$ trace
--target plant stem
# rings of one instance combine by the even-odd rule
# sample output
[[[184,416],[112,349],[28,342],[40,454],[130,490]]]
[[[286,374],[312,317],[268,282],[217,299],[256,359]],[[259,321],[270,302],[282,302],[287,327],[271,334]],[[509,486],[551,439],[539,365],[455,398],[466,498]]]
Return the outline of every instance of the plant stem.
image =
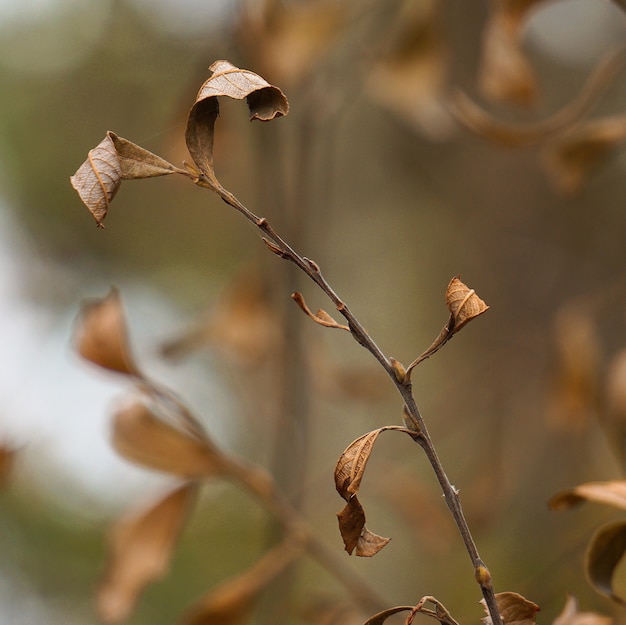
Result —
[[[398,378],[398,371],[377,345],[348,307],[339,297],[323,276],[318,265],[309,259],[300,255],[274,231],[266,219],[257,216],[240,202],[233,194],[220,186],[216,189],[212,186],[220,195],[225,202],[234,208],[261,231],[263,239],[274,253],[293,263],[315,282],[333,303],[340,314],[346,319],[353,338],[373,355],[389,375],[404,400],[406,408],[413,421],[416,432],[413,438],[423,449],[431,465],[442,490],[447,505],[455,522],[474,567],[475,577],[481,588],[493,625],[502,625],[502,620],[499,613],[489,571],[481,559],[461,507],[458,491],[450,481],[437,454],[433,443],[413,396],[410,380]],[[204,187],[202,178],[197,182]]]

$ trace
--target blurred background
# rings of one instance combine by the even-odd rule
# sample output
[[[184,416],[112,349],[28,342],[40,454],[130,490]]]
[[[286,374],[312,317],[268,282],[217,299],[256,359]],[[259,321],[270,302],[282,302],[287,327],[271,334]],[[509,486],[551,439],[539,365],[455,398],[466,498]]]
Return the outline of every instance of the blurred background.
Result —
[[[291,291],[302,290],[311,309],[333,307],[265,248],[252,227],[211,193],[173,177],[123,183],[103,229],[98,229],[68,180],[109,129],[178,165],[188,157],[184,142],[186,116],[213,60],[223,59],[256,72],[282,89],[290,100],[291,115],[268,124],[249,124],[243,103],[224,101],[216,129],[215,162],[220,181],[254,212],[267,218],[303,255],[312,258],[384,352],[408,364],[430,344],[446,321],[445,286],[457,274],[490,305],[490,310],[413,373],[415,394],[498,590],[515,590],[541,605],[540,622],[551,623],[571,591],[585,608],[613,614],[613,607],[589,588],[582,573],[584,548],[595,527],[619,514],[592,503],[570,513],[548,512],[546,502],[555,492],[589,480],[620,479],[624,470],[626,299],[624,104],[626,97],[622,53],[605,66],[607,56],[626,43],[626,15],[618,3],[579,0],[469,5],[461,0],[385,1],[283,0],[0,0],[0,284],[0,437],[6,458],[0,511],[0,622],[21,625],[97,623],[91,598],[104,564],[106,528],[125,510],[158,494],[171,479],[131,465],[111,451],[108,428],[111,410],[130,389],[125,381],[96,370],[72,352],[72,328],[82,302],[118,287],[126,310],[132,347],[148,373],[183,397],[221,447],[269,469],[339,555],[393,604],[413,604],[426,593],[438,597],[459,622],[477,622],[482,614],[472,569],[420,449],[401,436],[381,435],[360,492],[371,530],[394,539],[375,559],[355,559],[343,553],[335,515],[344,504],[335,491],[331,472],[344,447],[366,431],[402,420],[402,405],[381,368],[347,335],[313,325],[289,300]],[[226,482],[208,483],[184,533],[170,573],[146,591],[130,623],[170,624],[205,591],[258,559],[268,541],[269,519],[259,506]],[[291,609],[281,622],[331,622],[323,607],[349,598],[332,576],[305,558],[298,569]],[[492,120],[473,125],[466,109],[454,109],[459,90],[509,130],[514,123],[532,130],[504,146]],[[574,102],[598,67],[605,68],[572,119],[534,128]]]

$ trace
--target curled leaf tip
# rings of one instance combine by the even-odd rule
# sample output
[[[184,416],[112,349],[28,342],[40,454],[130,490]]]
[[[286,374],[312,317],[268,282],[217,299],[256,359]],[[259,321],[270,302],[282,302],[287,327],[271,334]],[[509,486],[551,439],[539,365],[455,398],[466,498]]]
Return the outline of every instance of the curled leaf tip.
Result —
[[[186,139],[187,148],[198,169],[210,183],[211,188],[219,190],[220,186],[215,177],[213,155],[215,123],[219,114],[219,103],[218,98],[223,96],[238,100],[246,99],[249,108],[250,120],[269,121],[289,113],[289,105],[287,99],[280,89],[272,85],[260,76],[251,71],[238,68],[226,60],[218,60],[208,68],[213,73],[202,85],[197,95],[195,103],[190,111],[187,122]]]
[[[450,281],[446,290],[446,304],[454,322],[451,330],[454,334],[470,321],[488,310],[489,306],[475,293],[474,289],[470,289],[461,281],[459,275]]]
[[[140,377],[141,374],[131,355],[125,319],[119,292],[114,288],[105,298],[90,301],[83,305],[75,328],[74,341],[77,352],[85,359],[105,369],[123,374]]]

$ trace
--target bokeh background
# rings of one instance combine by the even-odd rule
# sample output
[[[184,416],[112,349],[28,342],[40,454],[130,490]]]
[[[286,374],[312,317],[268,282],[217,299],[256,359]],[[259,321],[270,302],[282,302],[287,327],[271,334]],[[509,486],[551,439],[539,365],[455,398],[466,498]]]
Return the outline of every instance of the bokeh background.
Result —
[[[546,502],[554,493],[583,481],[621,478],[623,372],[615,364],[626,344],[625,167],[619,131],[604,159],[565,194],[545,166],[544,142],[524,148],[499,145],[456,122],[446,105],[459,88],[502,121],[530,124],[545,119],[574,99],[603,58],[626,40],[626,15],[618,3],[572,0],[538,3],[517,26],[535,81],[517,100],[480,91],[487,53],[503,59],[507,50],[486,53],[486,29],[493,14],[488,2],[337,2],[202,0],[1,0],[0,22],[0,441],[17,451],[0,493],[0,622],[21,625],[97,623],[91,598],[104,563],[106,527],[126,509],[161,492],[170,479],[129,464],[109,449],[108,416],[128,385],[83,363],[72,349],[72,325],[83,300],[120,289],[136,354],[152,376],[181,395],[224,448],[271,469],[334,549],[343,552],[334,514],[343,506],[331,479],[336,458],[353,439],[381,425],[401,422],[402,407],[383,371],[346,335],[314,326],[288,299],[294,287],[303,291],[312,310],[328,302],[266,250],[253,229],[216,197],[175,177],[124,183],[101,231],[69,184],[69,177],[110,129],[177,164],[188,158],[183,140],[187,113],[214,60],[223,58],[257,72],[283,89],[291,103],[291,114],[270,124],[248,124],[244,104],[224,102],[217,128],[215,166],[225,186],[322,266],[323,272],[384,351],[407,364],[428,346],[448,318],[443,295],[450,277],[459,274],[492,308],[413,374],[416,396],[451,479],[460,490],[465,511],[498,590],[516,590],[541,605],[540,622],[551,623],[571,591],[585,608],[613,614],[615,608],[588,587],[583,574],[584,547],[596,527],[620,513],[591,504],[568,513],[549,513]],[[412,604],[428,593],[441,600],[462,624],[482,616],[471,566],[420,450],[389,432],[380,438],[361,490],[370,528],[394,540],[373,560],[344,559],[393,604]],[[259,506],[226,482],[209,483],[182,539],[169,575],[147,590],[131,623],[174,624],[186,607],[210,587],[254,562],[267,542],[269,519]],[[315,622],[316,608],[347,594],[326,572],[305,558],[295,579],[296,602],[282,622]],[[625,72],[616,70],[588,118],[624,115]]]

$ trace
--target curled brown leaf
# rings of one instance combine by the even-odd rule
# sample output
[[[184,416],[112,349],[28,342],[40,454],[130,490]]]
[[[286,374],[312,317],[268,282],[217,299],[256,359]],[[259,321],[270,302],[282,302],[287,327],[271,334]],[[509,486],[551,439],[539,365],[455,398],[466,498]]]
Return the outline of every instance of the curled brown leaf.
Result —
[[[620,521],[605,525],[598,530],[591,539],[586,555],[586,570],[589,581],[597,592],[608,597],[622,606],[626,606],[626,599],[615,592],[613,586],[613,580],[616,569],[626,550],[626,522]]]
[[[608,481],[604,482],[588,482],[558,493],[551,498],[548,505],[551,510],[559,511],[569,509],[582,503],[588,501],[610,505],[619,509],[626,510],[626,481]]]
[[[221,60],[213,63],[209,69],[212,73],[199,90],[196,101],[189,114],[186,132],[186,141],[189,152],[198,168],[206,178],[210,187],[216,190],[221,188],[215,176],[213,162],[214,128],[219,112],[218,97],[225,96],[240,100],[246,98],[251,120],[269,121],[277,117],[287,115],[289,110],[289,104],[282,91],[251,71],[237,68],[228,61]]]
[[[622,349],[614,356],[609,364],[605,390],[605,402],[606,407],[604,421],[607,435],[622,466],[626,466],[626,451],[624,443],[626,439],[626,349]]]
[[[446,290],[446,304],[454,321],[452,329],[453,334],[457,332],[470,321],[488,310],[488,305],[471,289],[462,282],[459,277],[455,277],[450,282]]]
[[[179,335],[162,346],[162,353],[169,358],[180,358],[208,345],[220,352],[223,356],[240,366],[255,367],[275,352],[283,338],[278,315],[270,300],[268,285],[259,274],[258,269],[246,268],[227,286],[211,310]]]
[[[389,28],[389,44],[378,62],[372,69],[367,85],[370,96],[376,101],[406,122],[412,128],[434,140],[446,139],[451,133],[453,124],[449,111],[444,105],[444,92],[449,63],[449,56],[437,14],[439,7],[436,2],[403,2],[398,11],[393,24]]]
[[[342,329],[349,332],[350,328],[346,325],[339,324],[324,310],[320,309],[314,314],[308,307],[301,293],[295,291],[291,296],[292,298],[304,313],[317,323],[323,326],[333,328]]]
[[[564,431],[570,433],[584,430],[597,415],[600,404],[600,371],[601,353],[597,325],[587,309],[581,306],[565,305],[555,317],[554,330],[555,356],[554,375],[548,391],[548,414],[552,421]]]
[[[483,300],[478,297],[474,290],[466,286],[457,275],[450,281],[447,287],[445,297],[450,316],[448,321],[432,344],[416,359],[406,369],[407,378],[410,379],[411,372],[417,365],[431,356],[444,346],[462,327],[478,316],[486,312],[490,308]]]
[[[89,151],[87,159],[70,179],[72,185],[97,222],[98,226],[102,227],[110,204],[120,187],[123,179],[135,179],[160,176],[175,173],[185,173],[160,157],[109,131],[97,147]]]
[[[612,625],[613,618],[590,612],[580,612],[578,609],[578,604],[574,596],[568,595],[566,602],[562,611],[553,622],[552,625]]]
[[[398,613],[406,611],[410,611],[414,608],[411,606],[397,606],[385,610],[369,618],[363,625],[382,625],[390,617]]]
[[[115,196],[121,184],[122,176],[122,171],[112,139],[107,132],[107,136],[96,147],[89,151],[87,159],[70,178],[70,182],[95,219],[98,225],[102,227],[102,223],[107,214],[110,203]]]
[[[141,592],[148,583],[163,576],[168,569],[173,551],[196,494],[196,486],[187,482],[170,492],[146,509],[135,511],[115,524],[109,536],[109,554],[105,572],[96,593],[96,610],[101,620],[106,623],[117,623],[127,619],[132,612]]]
[[[474,102],[464,93],[459,91],[454,95],[450,104],[450,111],[460,124],[477,135],[498,144],[514,147],[521,147],[544,143],[576,122],[594,105],[626,63],[626,46],[621,47],[607,54],[594,70],[576,97],[563,107],[545,120],[526,124],[507,123],[498,119]]]
[[[321,58],[329,51],[342,32],[342,28],[350,14],[346,3],[338,3],[332,0],[314,0],[302,3],[287,3],[270,0],[261,0],[252,6],[245,4],[238,35],[242,44],[257,61],[264,74],[281,83],[291,85],[297,84],[308,78],[319,64]]]
[[[347,504],[338,515],[339,526],[346,550],[350,555],[356,548],[356,555],[368,557],[374,555],[388,543],[390,539],[379,536],[369,531],[365,526],[365,513],[356,495],[359,489],[366,465],[372,452],[376,440],[381,432],[388,430],[395,430],[414,435],[411,431],[399,426],[385,426],[360,437],[351,443],[342,454],[337,463],[334,474],[335,485],[338,492]]]
[[[338,492],[347,502],[354,494],[358,493],[367,462],[373,450],[374,445],[380,433],[389,430],[395,430],[407,432],[404,428],[397,426],[384,426],[361,436],[351,443],[344,451],[337,462],[334,474],[335,485]]]
[[[441,625],[459,625],[451,615],[445,606],[433,596],[423,596],[420,600],[411,610],[411,614],[407,620],[407,625],[411,625],[416,614],[422,614],[438,620]],[[431,603],[435,608],[428,607]]]
[[[498,611],[502,617],[503,625],[536,625],[535,616],[540,609],[538,605],[519,594],[514,592],[502,592],[495,595]],[[492,625],[491,617],[487,615],[482,620],[485,625]],[[487,613],[488,613],[484,598],[481,602]]]
[[[247,570],[239,575],[225,581],[213,589],[194,606],[183,618],[179,625],[240,625],[245,621],[253,607],[255,601],[268,584],[299,556],[304,546],[302,541],[288,536],[284,541],[269,551],[259,560]]]
[[[535,100],[537,92],[536,81],[532,67],[522,47],[522,30],[528,18],[530,10],[543,0],[505,0],[498,2],[492,2],[492,9],[483,36],[482,60],[479,73],[479,83],[484,94],[490,99],[524,105],[529,105]]]
[[[220,451],[206,439],[199,440],[164,422],[142,402],[137,401],[119,410],[115,415],[113,422],[112,443],[117,452],[127,459],[146,467],[188,478],[199,478],[221,473],[224,469],[223,457]]]
[[[366,520],[364,511],[356,495],[354,495],[347,500],[347,505],[337,514],[340,532],[344,543],[344,547],[347,553],[351,555],[354,551],[356,555],[362,557],[371,557],[380,551],[391,539],[377,535],[369,530],[365,525]]]
[[[141,378],[141,374],[131,355],[124,316],[120,297],[117,289],[113,289],[106,297],[88,302],[82,306],[74,332],[74,344],[77,351],[83,358],[105,369]]]
[[[555,188],[560,192],[566,195],[573,195],[581,190],[593,174],[611,155],[618,147],[626,141],[626,116],[616,116],[596,120],[583,124],[556,138],[544,148],[542,155],[542,162],[547,173]]]

